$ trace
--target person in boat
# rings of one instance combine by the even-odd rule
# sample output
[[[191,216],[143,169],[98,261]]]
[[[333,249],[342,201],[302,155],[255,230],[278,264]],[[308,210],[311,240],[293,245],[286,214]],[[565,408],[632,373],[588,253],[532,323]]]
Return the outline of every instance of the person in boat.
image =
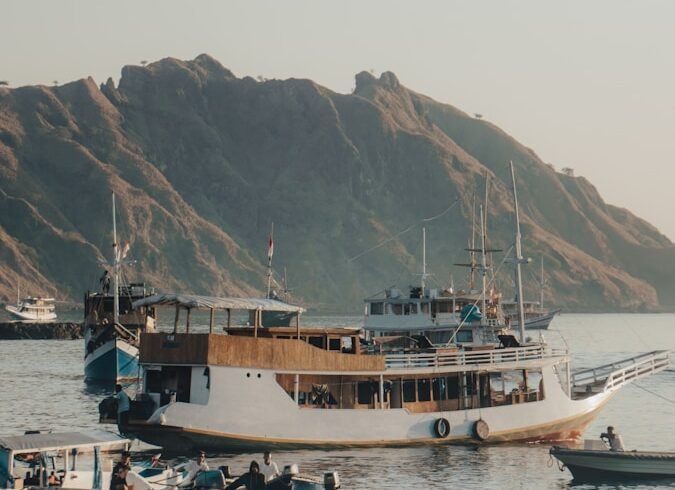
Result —
[[[206,461],[206,456],[204,451],[200,451],[199,455],[196,461],[191,461],[189,465],[187,466],[188,474],[186,481],[191,482],[196,478],[197,474],[203,471],[208,471],[209,469],[208,463]]]
[[[131,457],[129,452],[124,450],[121,454],[120,459],[115,465],[113,468],[112,473],[113,475],[116,474],[121,467],[127,465],[127,466],[131,466]]]
[[[126,479],[130,470],[130,465],[120,465],[116,472],[114,472],[111,478],[110,490],[128,490],[129,488]]]
[[[609,445],[610,451],[624,451],[624,446],[622,436],[614,431],[614,426],[607,426],[607,432],[601,433],[600,438]]]
[[[248,490],[263,490],[266,488],[265,477],[260,472],[259,464],[255,460],[250,463],[249,471],[238,478],[232,483],[225,488],[225,490],[235,490],[243,485]]]
[[[263,462],[260,468],[261,474],[265,477],[265,481],[268,482],[277,477],[280,473],[277,464],[272,460],[270,451],[265,451],[263,454]]]
[[[121,433],[122,431],[122,427],[128,427],[130,405],[130,401],[129,397],[126,393],[122,388],[121,384],[116,384],[115,389],[115,397],[117,400],[117,416],[118,427]]]
[[[48,486],[52,487],[55,486],[59,486],[60,482],[56,475],[54,471],[51,471],[47,481]]]
[[[108,294],[110,289],[110,276],[108,272],[108,270],[104,270],[103,274],[99,280],[100,286],[101,284],[101,289],[103,293]]]

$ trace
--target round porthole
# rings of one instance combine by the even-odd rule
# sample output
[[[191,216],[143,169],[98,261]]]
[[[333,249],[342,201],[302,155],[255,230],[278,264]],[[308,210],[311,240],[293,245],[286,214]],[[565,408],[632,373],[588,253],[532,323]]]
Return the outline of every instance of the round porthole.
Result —
[[[258,378],[261,378],[261,374],[259,372],[257,375]]]
[[[251,374],[252,373],[247,373],[246,376],[250,378]]]

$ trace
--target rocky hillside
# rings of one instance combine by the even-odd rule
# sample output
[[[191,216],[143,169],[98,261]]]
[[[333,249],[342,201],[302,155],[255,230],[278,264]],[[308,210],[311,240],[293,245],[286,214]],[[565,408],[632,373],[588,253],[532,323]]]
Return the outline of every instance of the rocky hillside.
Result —
[[[125,66],[118,87],[110,80],[99,87],[91,78],[56,87],[0,88],[0,300],[14,298],[19,280],[23,290],[78,301],[84,290],[95,287],[102,260],[111,255],[111,192],[117,194],[119,241],[129,240],[136,264],[126,269],[129,280],[144,280],[162,289],[225,295],[258,295],[264,290],[267,235],[273,221],[275,232],[275,269],[287,272],[293,296],[310,306],[338,311],[360,312],[362,298],[394,284],[405,286],[419,281],[422,219],[442,215],[426,224],[428,265],[434,286],[446,286],[451,273],[460,286],[467,272],[451,264],[465,261],[475,194],[481,202],[485,177],[489,176],[488,221],[490,246],[508,250],[513,241],[509,159],[516,163],[526,256],[545,257],[549,301],[569,310],[656,310],[675,306],[675,246],[654,227],[627,211],[606,204],[589,181],[559,173],[499,128],[403,87],[392,72],[377,78],[365,72],[358,74],[353,94],[338,94],[309,80],[260,80],[239,78],[206,54],[191,61],[167,59],[144,66]],[[508,264],[500,267],[499,286],[509,292]],[[530,279],[526,288],[533,295],[537,285]],[[504,254],[495,253],[495,267],[500,264]]]

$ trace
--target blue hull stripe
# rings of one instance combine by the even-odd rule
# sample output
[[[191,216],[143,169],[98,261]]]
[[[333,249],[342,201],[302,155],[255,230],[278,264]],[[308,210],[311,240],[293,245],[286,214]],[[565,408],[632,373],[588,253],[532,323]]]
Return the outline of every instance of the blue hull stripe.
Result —
[[[100,347],[90,355],[94,360],[90,362],[85,362],[85,379],[89,381],[105,381],[114,382],[123,379],[139,379],[139,365],[137,356],[133,356],[116,346],[112,348],[111,344],[116,340],[111,340]],[[95,358],[98,350],[103,351],[107,351],[99,357]]]

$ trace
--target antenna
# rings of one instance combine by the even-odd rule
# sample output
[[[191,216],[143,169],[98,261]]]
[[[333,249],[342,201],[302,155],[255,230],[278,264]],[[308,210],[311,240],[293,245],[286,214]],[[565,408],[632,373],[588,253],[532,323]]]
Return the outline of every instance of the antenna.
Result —
[[[481,246],[481,264],[482,286],[482,310],[483,318],[486,319],[486,274],[487,270],[486,259],[486,255],[485,232],[483,214],[483,207],[481,203],[480,208],[481,223],[480,221],[481,229],[481,235],[482,239]]]
[[[422,290],[421,295],[423,298],[425,294],[425,281],[427,276],[426,267],[426,229],[423,225],[422,229],[423,241],[423,266],[421,278],[421,286]]]
[[[116,224],[115,192],[112,192],[112,207],[113,229],[113,242],[112,246],[113,250],[113,261],[114,283],[114,324],[119,323],[119,267],[120,257],[117,243]]]
[[[268,245],[268,260],[267,283],[267,291],[266,298],[270,300],[271,294],[272,272],[273,243],[274,224],[272,221],[270,235]]]

